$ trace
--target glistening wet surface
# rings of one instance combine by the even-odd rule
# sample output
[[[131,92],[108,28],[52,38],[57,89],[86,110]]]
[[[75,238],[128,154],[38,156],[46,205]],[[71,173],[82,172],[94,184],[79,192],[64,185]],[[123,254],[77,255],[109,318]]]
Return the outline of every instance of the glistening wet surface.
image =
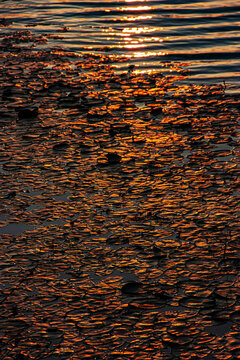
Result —
[[[61,32],[61,40],[55,38],[49,39],[52,46],[60,45],[75,51],[126,56],[130,62],[136,65],[136,70],[140,72],[167,71],[168,69],[161,66],[163,61],[185,62],[185,66],[190,72],[188,82],[201,83],[221,83],[225,82],[239,85],[240,75],[239,71],[240,51],[239,45],[240,35],[240,6],[239,1],[227,0],[211,0],[207,1],[195,0],[137,0],[105,0],[101,1],[91,0],[84,1],[74,0],[69,1],[61,0],[20,0],[6,0],[0,2],[0,23],[8,24],[13,31],[28,29],[38,34]],[[118,68],[121,72],[126,63],[117,63]]]
[[[1,209],[1,285],[0,306],[1,360],[128,359],[240,359],[239,246],[239,95],[231,95],[231,88],[220,85],[183,85],[186,75],[179,65],[163,63],[163,67],[171,67],[171,75],[134,73],[132,66],[124,73],[116,74],[111,67],[121,59],[107,56],[88,55],[80,56],[62,49],[43,51],[31,47],[48,39],[23,31],[5,36],[1,41],[0,67]],[[23,227],[20,233],[12,233],[13,223]]]

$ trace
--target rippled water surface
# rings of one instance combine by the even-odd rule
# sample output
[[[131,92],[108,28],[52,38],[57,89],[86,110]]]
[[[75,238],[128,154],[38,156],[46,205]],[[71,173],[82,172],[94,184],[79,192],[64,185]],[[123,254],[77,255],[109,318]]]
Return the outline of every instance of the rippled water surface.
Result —
[[[225,82],[234,84],[239,83],[240,35],[240,1],[185,1],[181,0],[175,1],[136,1],[132,0],[120,1],[94,1],[67,1],[47,0],[34,1],[0,1],[0,7],[1,17],[6,18],[12,21],[11,28],[15,30],[27,27],[37,32],[55,32],[65,28],[62,32],[63,39],[54,40],[54,45],[61,45],[80,52],[84,51],[105,52],[129,57],[129,61],[136,63],[136,69],[142,71],[151,71],[161,68],[164,61],[171,61],[183,63],[190,72],[190,80],[196,82]]]

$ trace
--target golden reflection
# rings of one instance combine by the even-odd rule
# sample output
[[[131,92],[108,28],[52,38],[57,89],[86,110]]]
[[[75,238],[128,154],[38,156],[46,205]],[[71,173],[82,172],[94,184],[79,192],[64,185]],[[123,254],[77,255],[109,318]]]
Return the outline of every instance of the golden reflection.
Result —
[[[156,28],[142,27],[133,27],[131,28],[127,27],[129,28],[124,28],[122,31],[122,35],[124,38],[125,43],[124,48],[131,49],[142,48],[147,46],[147,43],[158,42],[163,42],[163,39],[162,39],[158,37],[140,37],[139,39],[138,35],[143,34],[148,34],[152,33],[156,31]]]
[[[125,11],[143,11],[150,10],[153,8],[150,6],[138,6],[134,7],[133,5],[132,7],[128,6],[130,7],[125,7],[119,8],[116,10]]]
[[[142,48],[147,46],[147,43],[162,42],[164,40],[158,37],[148,37],[148,34],[154,33],[158,29],[154,28],[151,28],[147,26],[143,26],[141,27],[127,27],[123,29],[121,35],[124,39],[125,44],[123,46],[124,48],[131,49]],[[138,36],[143,34],[147,34],[145,35],[147,36],[141,37]]]
[[[134,58],[143,58],[150,57],[159,56],[163,56],[167,54],[166,52],[162,52],[160,51],[156,52],[150,51],[146,51],[148,52],[138,52],[134,54]]]
[[[140,15],[138,16],[134,16],[124,17],[123,20],[126,21],[132,22],[134,21],[145,20],[150,19],[153,17],[149,15]]]
[[[132,28],[125,28],[123,29],[123,33],[127,32],[129,33],[133,33],[137,34],[144,33],[154,32],[156,29],[157,28],[152,28],[152,29],[148,27],[134,27]]]
[[[122,22],[129,22],[138,24],[140,26],[128,26],[123,29],[119,35],[123,42],[119,45],[124,49],[133,50],[133,54],[125,55],[130,58],[141,58],[143,59],[148,57],[163,56],[165,55],[165,52],[159,51],[148,51],[150,50],[143,51],[143,49],[148,47],[150,43],[151,44],[157,43],[157,44],[161,43],[165,40],[157,36],[149,36],[155,33],[159,30],[157,27],[145,26],[144,21],[153,19],[153,15],[150,15],[150,10],[152,10],[152,6],[147,5],[147,0],[140,0],[140,1],[146,3],[139,6],[139,1],[136,0],[125,0],[126,3],[131,3],[130,6],[124,6],[117,9],[123,13],[130,12],[131,14],[123,16],[121,19]],[[141,73],[147,71],[145,70],[141,70]],[[137,15],[132,13],[141,13]],[[138,5],[134,5],[138,1]],[[136,72],[137,70],[133,71]]]
[[[142,48],[146,46],[147,45],[141,44],[136,43],[138,42],[131,42],[131,44],[126,44],[124,47],[127,49],[131,49]]]
[[[155,32],[156,32],[156,28],[151,28],[146,26],[144,27],[127,27],[123,29],[121,35],[124,40],[124,44],[122,47],[126,49],[133,49],[133,50],[147,47],[149,43],[161,43],[164,41],[163,38],[151,36],[150,38],[148,35]],[[134,53],[133,57],[137,58],[161,55],[161,56],[165,54],[161,51],[155,52],[157,51],[147,51],[145,52],[140,52]],[[145,34],[146,36],[142,37],[143,36],[140,36]]]

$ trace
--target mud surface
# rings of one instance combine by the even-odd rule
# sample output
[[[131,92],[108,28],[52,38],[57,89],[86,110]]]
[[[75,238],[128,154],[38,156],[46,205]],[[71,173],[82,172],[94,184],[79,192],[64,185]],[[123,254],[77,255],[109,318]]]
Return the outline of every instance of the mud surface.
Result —
[[[48,35],[39,38],[27,31],[10,34],[6,32],[1,40],[0,69],[0,95],[1,229],[1,283],[0,308],[1,360],[130,359],[162,360],[175,359],[240,359],[239,224],[239,94],[232,95],[224,85],[201,86],[180,84],[186,75],[185,70],[168,63],[164,65],[173,69],[172,76],[159,73],[150,75],[138,74],[132,66],[127,73],[116,75],[111,65],[118,59],[91,55],[79,56],[61,49],[43,50],[34,47],[48,40]]]

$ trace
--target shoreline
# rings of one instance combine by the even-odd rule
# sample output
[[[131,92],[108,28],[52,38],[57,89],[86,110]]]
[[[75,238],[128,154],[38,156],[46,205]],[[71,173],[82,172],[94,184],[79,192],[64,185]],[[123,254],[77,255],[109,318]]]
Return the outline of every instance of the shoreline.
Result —
[[[153,74],[136,74],[132,66],[124,74],[116,74],[112,68],[113,60],[107,56],[86,56],[82,58],[60,49],[54,49],[48,52],[31,49],[31,45],[43,41],[26,32],[6,40],[0,58],[1,147],[0,152],[2,187],[0,196],[3,218],[1,222],[1,285],[0,306],[2,335],[0,359],[42,360],[115,359],[192,359],[200,354],[201,358],[236,359],[239,355],[239,241],[238,236],[239,120],[240,101],[238,96],[227,94],[224,85],[182,85],[178,83],[186,77],[177,67],[175,75]],[[29,49],[19,50],[22,42],[30,45]],[[15,234],[11,228],[15,223],[20,226]],[[24,225],[34,227],[25,231]]]

